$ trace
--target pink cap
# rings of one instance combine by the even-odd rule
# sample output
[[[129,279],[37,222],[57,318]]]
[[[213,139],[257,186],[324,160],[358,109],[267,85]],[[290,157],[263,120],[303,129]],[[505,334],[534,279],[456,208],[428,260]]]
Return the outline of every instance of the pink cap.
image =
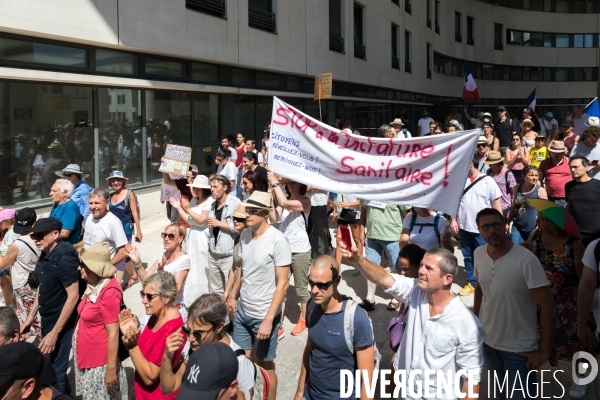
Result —
[[[14,209],[10,209],[6,208],[2,210],[0,210],[0,222],[11,219],[15,218],[16,214],[16,212]]]

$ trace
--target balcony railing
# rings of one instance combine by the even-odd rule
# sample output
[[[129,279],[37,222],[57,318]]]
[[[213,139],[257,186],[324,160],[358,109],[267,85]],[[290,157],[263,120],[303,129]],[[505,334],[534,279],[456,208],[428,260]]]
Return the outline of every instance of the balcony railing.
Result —
[[[467,44],[470,45],[474,45],[474,37],[468,37],[467,40]]]
[[[336,35],[331,35],[330,33],[329,40],[329,48],[331,51],[335,51],[340,53],[344,53],[344,40],[343,38]]]
[[[435,33],[439,34],[440,32],[440,27],[438,23],[437,22],[436,20],[435,27]]]
[[[354,46],[354,57],[364,59],[366,58],[366,49],[364,45],[360,45],[356,44]]]
[[[276,14],[260,8],[249,5],[249,26],[258,29],[264,30],[270,32],[275,32],[276,26]]]
[[[458,42],[462,42],[462,35],[460,34],[455,34],[455,41]]]
[[[225,0],[186,0],[186,8],[208,14],[220,17],[224,17],[226,8],[225,7]]]
[[[410,0],[405,0],[405,10],[407,13],[412,14],[412,8]]]
[[[405,71],[408,72],[412,72],[412,70],[411,63],[409,62],[405,62]]]
[[[392,57],[392,68],[396,69],[400,69],[400,61],[398,57]]]

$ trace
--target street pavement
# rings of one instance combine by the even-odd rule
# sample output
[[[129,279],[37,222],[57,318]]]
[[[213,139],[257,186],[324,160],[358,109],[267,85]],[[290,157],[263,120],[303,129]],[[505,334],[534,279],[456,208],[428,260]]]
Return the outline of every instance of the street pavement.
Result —
[[[278,377],[278,400],[292,400],[296,390],[302,356],[307,336],[307,332],[299,336],[293,336],[289,333],[296,323],[300,313],[292,277],[288,291],[284,323],[286,335],[279,343],[277,350],[276,369]],[[152,265],[162,250],[162,241],[160,234],[169,223],[165,211],[142,220],[143,242],[137,244],[144,264]],[[388,321],[397,313],[385,309],[390,297],[378,288],[376,294],[376,309],[369,314],[373,324],[377,346],[382,355],[381,368],[388,368],[392,355],[387,334]],[[538,393],[537,398],[548,397],[569,399],[568,391],[572,384],[571,363],[564,362],[557,367],[551,367],[547,362],[541,369],[551,371],[544,373],[543,393]],[[339,287],[340,292],[359,302],[366,294],[366,280],[361,276],[352,276],[353,267],[343,263],[342,268],[342,281]],[[142,285],[138,283],[125,291],[124,300],[126,305],[139,318],[145,313],[139,294]],[[455,252],[461,266],[459,275],[452,289],[455,294],[466,282],[461,251],[457,248]],[[600,378],[596,378],[594,382],[588,385],[585,400],[600,400]],[[130,389],[130,398],[135,398],[133,390],[133,366],[129,358],[124,363],[127,373]],[[480,399],[494,398],[493,393],[488,393],[487,378],[487,371],[484,370],[480,392]],[[473,308],[473,295],[460,298],[469,308]],[[71,371],[71,386],[75,388]],[[380,398],[378,386],[376,398]],[[538,372],[538,383],[541,377]],[[332,229],[332,237],[336,234]]]

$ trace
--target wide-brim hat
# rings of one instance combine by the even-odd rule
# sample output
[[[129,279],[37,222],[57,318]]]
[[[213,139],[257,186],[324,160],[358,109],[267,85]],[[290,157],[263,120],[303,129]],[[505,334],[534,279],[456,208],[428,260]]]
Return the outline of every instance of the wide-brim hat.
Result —
[[[390,123],[391,125],[396,124],[405,125],[402,120],[403,119],[397,118],[396,118],[391,122]]]
[[[111,179],[121,179],[127,181],[130,179],[126,177],[125,177],[122,171],[112,171],[109,176],[109,177],[106,178],[106,180],[109,184]]]
[[[63,147],[61,143],[56,140],[52,142],[48,147],[49,150],[57,149],[61,149],[61,151]]]
[[[596,117],[589,117],[586,123],[584,124],[588,127],[594,126],[599,127],[600,125],[600,118]]]
[[[70,164],[61,171],[56,171],[55,174],[60,177],[64,179],[64,173],[71,173],[78,174],[82,177],[80,178],[85,178],[89,177],[89,174],[84,174],[81,169],[81,167],[77,164]]]
[[[246,202],[242,203],[246,208],[255,208],[267,210],[273,210],[272,203],[272,199],[270,194],[266,192],[262,192],[257,190],[255,190],[250,196]]]
[[[204,175],[200,175],[196,176],[192,184],[187,184],[186,186],[194,188],[203,189],[210,189],[211,187],[209,183],[208,178]]]
[[[501,156],[501,153],[497,151],[490,151],[487,158],[484,162],[484,163],[488,165],[495,164],[502,162],[506,159],[505,158]]]
[[[521,127],[525,126],[526,125],[527,125],[531,127],[535,126],[534,125],[534,123],[529,119],[524,119],[521,124]]]
[[[557,140],[553,141],[552,145],[548,147],[548,151],[556,153],[560,153],[568,151],[567,150],[567,148],[565,146],[563,141],[555,141]]]
[[[3,208],[5,209],[0,210],[0,222],[1,222],[15,218],[16,214],[16,210],[7,208]]]
[[[246,219],[245,207],[246,206],[242,203],[238,205],[235,210],[231,215],[233,217],[238,218],[242,218]]]
[[[87,268],[97,275],[102,278],[108,278],[113,276],[117,270],[115,266],[111,264],[110,259],[111,261],[110,249],[101,243],[95,243],[87,249],[79,249],[80,258]]]
[[[484,144],[489,146],[489,144],[486,138],[484,137],[486,136],[481,135],[478,140],[477,144],[479,145],[480,144]]]
[[[492,116],[489,112],[485,112],[481,115],[484,117],[486,117],[486,116],[491,118]]]

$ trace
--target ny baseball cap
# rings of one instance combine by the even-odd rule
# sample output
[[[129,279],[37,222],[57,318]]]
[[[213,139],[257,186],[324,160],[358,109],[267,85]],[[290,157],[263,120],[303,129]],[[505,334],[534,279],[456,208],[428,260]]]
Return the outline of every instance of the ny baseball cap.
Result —
[[[176,399],[181,400],[215,399],[219,393],[221,389],[228,387],[237,377],[239,366],[237,358],[230,346],[220,342],[204,345],[190,355],[186,368],[182,385]]]
[[[49,231],[53,230],[60,231],[62,228],[62,223],[56,219],[52,218],[41,218],[36,221],[31,229],[31,232],[36,233],[40,233]]]
[[[39,349],[31,343],[21,341],[12,343],[0,347],[0,387],[13,379],[20,379],[40,376],[43,368],[43,356]]]

